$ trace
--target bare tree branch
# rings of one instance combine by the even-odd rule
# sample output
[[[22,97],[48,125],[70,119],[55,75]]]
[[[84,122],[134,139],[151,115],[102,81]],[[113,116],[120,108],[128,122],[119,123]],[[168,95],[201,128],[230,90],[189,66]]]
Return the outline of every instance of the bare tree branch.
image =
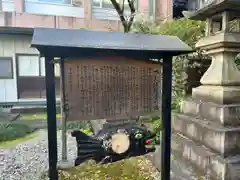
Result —
[[[127,21],[126,20],[124,16],[124,13],[119,4],[116,0],[111,0],[111,2],[113,6],[116,10],[117,11],[121,21],[123,22]]]
[[[135,15],[136,10],[135,7],[135,0],[127,0],[129,8],[130,8],[130,18],[125,17],[124,13],[125,9],[125,0],[119,1],[122,2],[122,9],[119,2],[116,1],[118,0],[111,0],[111,2],[113,6],[117,12],[121,21],[122,24],[124,28],[124,32],[129,32],[133,23],[133,22]]]
[[[133,11],[135,14],[135,0],[128,0],[128,4],[132,14]]]
[[[130,18],[128,22],[129,30],[129,32],[132,25],[135,15],[136,10],[134,4],[135,6],[135,0],[128,0],[128,4],[131,12],[131,14]]]
[[[125,4],[125,0],[122,0],[122,12],[124,13]]]

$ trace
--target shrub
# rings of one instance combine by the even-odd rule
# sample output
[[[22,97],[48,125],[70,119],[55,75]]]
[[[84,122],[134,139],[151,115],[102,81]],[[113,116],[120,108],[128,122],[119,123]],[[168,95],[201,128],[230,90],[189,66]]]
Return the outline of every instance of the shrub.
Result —
[[[151,123],[150,127],[151,131],[153,131],[154,134],[156,134],[155,140],[155,144],[159,144],[160,142],[160,132],[162,128],[162,121],[160,116],[156,115],[150,115],[149,118],[151,120],[150,123]]]
[[[32,132],[32,130],[29,126],[25,124],[15,123],[1,123],[0,126],[0,142],[12,140],[22,137],[23,137]]]
[[[80,121],[76,122],[68,122],[67,125],[67,129],[84,129],[89,127],[88,122],[84,121]]]
[[[82,131],[82,132],[90,136],[94,135],[93,134],[93,132],[91,128],[85,128],[80,130]]]
[[[80,130],[88,135],[93,135],[93,132],[89,121],[74,121],[72,122],[67,122],[66,127],[67,130]],[[62,127],[60,125],[58,129],[61,130]]]
[[[136,21],[133,25],[133,32],[139,32],[149,34],[154,34],[169,35],[176,36],[190,46],[194,48],[195,45],[198,40],[204,36],[205,30],[205,22],[199,21],[195,21],[184,18],[180,18],[182,19],[176,19],[158,23],[156,22],[142,21]]]

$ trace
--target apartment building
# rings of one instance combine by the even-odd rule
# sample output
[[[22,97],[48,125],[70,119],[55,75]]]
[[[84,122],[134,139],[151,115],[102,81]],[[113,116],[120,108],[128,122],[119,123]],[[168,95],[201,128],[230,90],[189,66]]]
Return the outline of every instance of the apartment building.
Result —
[[[77,29],[84,28],[102,31],[122,31],[122,26],[117,14],[110,1],[111,0],[0,0],[0,103],[5,104],[7,103],[14,104],[22,102],[37,101],[45,101],[45,78],[44,59],[40,58],[39,53],[36,49],[29,48],[34,27],[42,27],[72,29]],[[172,18],[173,10],[173,0],[136,0],[136,6],[137,12],[141,14],[143,18],[161,20],[168,18]],[[56,91],[59,95],[59,68],[56,64]],[[126,4],[126,10],[128,7]]]
[[[43,27],[66,28],[86,28],[100,30],[121,30],[121,25],[119,19],[115,10],[112,5],[110,0],[1,0],[0,7],[0,26],[15,27]],[[156,7],[160,7],[161,1],[155,0],[136,0],[136,7],[137,11],[143,14],[145,18],[150,18],[154,19],[158,16],[162,16],[161,11],[166,9],[166,3],[161,3],[165,5],[160,8]],[[165,0],[166,2],[170,2],[170,0]],[[126,4],[126,10],[128,7]]]

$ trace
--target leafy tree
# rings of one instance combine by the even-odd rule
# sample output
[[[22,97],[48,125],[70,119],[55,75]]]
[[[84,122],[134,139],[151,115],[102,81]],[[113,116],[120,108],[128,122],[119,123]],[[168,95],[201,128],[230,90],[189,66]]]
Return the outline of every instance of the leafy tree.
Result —
[[[141,21],[134,23],[133,27],[133,31],[138,32],[149,34],[169,35],[176,36],[194,49],[196,42],[200,40],[204,36],[205,28],[205,22],[199,21],[194,21],[184,18],[179,19],[175,19],[164,22],[157,23],[153,22],[145,21]],[[179,109],[179,104],[187,93],[191,93],[187,90],[192,89],[188,81],[189,77],[187,73],[187,69],[193,69],[190,71],[195,71],[199,78],[204,73],[209,65],[208,61],[202,60],[204,57],[200,51],[196,51],[194,54],[175,57],[173,61],[173,88],[174,86],[173,95],[173,108]],[[196,81],[200,81],[197,78]]]
[[[196,42],[200,40],[204,35],[205,29],[205,22],[199,21],[195,21],[184,18],[180,18],[182,19],[175,19],[163,22],[154,22],[144,21],[142,20],[135,23],[134,23],[133,27],[133,31],[138,32],[140,32],[148,34],[171,35],[176,36],[183,41],[193,48],[195,47]]]
[[[139,0],[110,0],[113,6],[117,12],[118,14],[124,29],[124,32],[128,32],[130,31],[135,17],[136,11],[136,2]],[[182,11],[187,10],[187,8],[188,0],[173,0],[173,7],[174,11],[173,12],[173,16],[174,18],[178,18],[183,17]],[[126,1],[131,13],[129,15],[127,11],[126,10]]]
[[[190,19],[180,18],[182,19],[175,19],[163,22],[155,22],[145,21],[141,20],[134,23],[132,29],[135,32],[150,34],[163,35],[169,35],[176,36],[194,49],[196,42],[200,40],[204,36],[205,32],[205,22],[188,20]],[[204,60],[201,51],[197,51],[189,57],[188,55],[174,57],[173,62],[173,98],[172,105],[173,111],[179,111],[181,103],[187,92],[186,88],[187,89],[191,89],[188,84],[188,77],[187,70],[189,68],[197,73],[201,76],[206,70],[208,66],[205,65],[206,62],[210,62]],[[159,132],[161,129],[161,121],[160,117],[158,118],[153,118],[152,124],[154,128],[154,132]],[[159,144],[159,135],[156,138],[156,143]]]
[[[129,32],[133,23],[136,11],[135,7],[136,1],[137,0],[110,0],[113,6],[116,10],[118,14],[124,29],[124,32]],[[130,15],[127,14],[126,7],[126,1],[130,11]]]

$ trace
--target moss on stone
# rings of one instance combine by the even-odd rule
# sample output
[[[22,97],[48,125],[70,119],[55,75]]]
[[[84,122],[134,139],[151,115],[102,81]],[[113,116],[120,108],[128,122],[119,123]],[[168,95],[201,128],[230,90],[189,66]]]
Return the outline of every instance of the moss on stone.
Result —
[[[151,165],[150,161],[146,160],[144,157],[136,157],[132,158],[113,163],[109,164],[101,165],[102,164],[97,164],[91,161],[85,163],[81,165],[71,169],[63,171],[59,171],[59,179],[62,180],[154,180],[154,174],[156,174],[156,172],[155,168]]]

